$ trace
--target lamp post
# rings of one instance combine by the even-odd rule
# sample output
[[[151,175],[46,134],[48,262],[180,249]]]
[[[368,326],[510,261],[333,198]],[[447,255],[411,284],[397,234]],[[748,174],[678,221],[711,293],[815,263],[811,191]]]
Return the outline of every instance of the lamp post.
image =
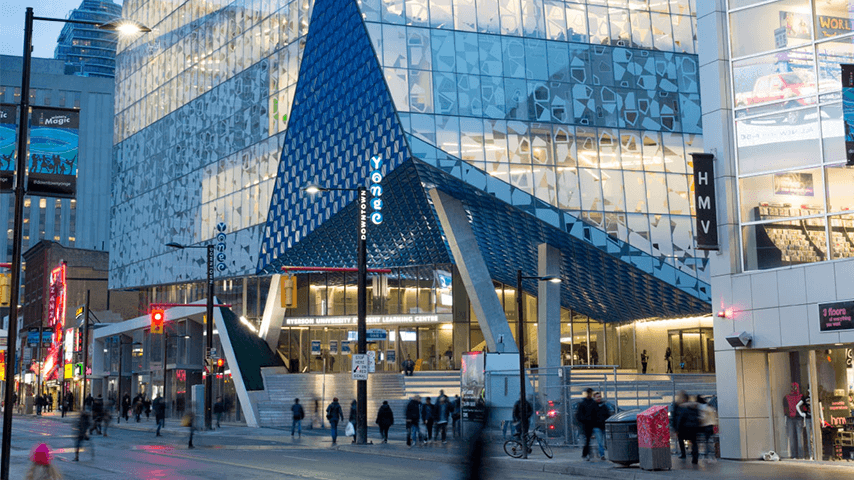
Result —
[[[117,424],[119,423],[124,413],[122,403],[122,387],[123,365],[123,347],[128,345],[135,346],[142,344],[139,342],[130,342],[126,343],[121,341],[121,335],[119,338],[119,369],[117,393],[117,398],[116,403],[118,407],[119,414],[117,418]]]
[[[353,191],[357,192],[358,210],[357,235],[357,294],[358,298],[357,307],[357,326],[358,354],[367,354],[366,323],[367,269],[367,253],[368,193],[367,188],[362,186],[354,188],[331,188],[315,186],[309,186],[304,189],[309,194],[331,191]],[[356,444],[367,444],[367,380],[357,380],[357,426]]]
[[[213,347],[213,304],[214,283],[213,279],[214,273],[214,244],[202,245],[184,245],[174,242],[169,242],[166,246],[179,249],[193,248],[198,249],[206,249],[207,253],[207,292],[206,315],[206,338],[205,361],[206,365],[209,365],[209,371],[205,378],[205,408],[204,406],[205,430],[212,430],[212,377],[213,369],[210,365],[211,357],[211,351]]]
[[[130,34],[151,31],[139,23],[124,20],[105,23],[77,20],[42,17],[35,17],[32,7],[27,7],[25,19],[20,106],[17,145],[17,149],[13,234],[9,322],[8,337],[8,345],[15,346],[17,341],[17,324],[22,245],[22,233],[24,198],[25,193],[24,189],[27,159],[30,76],[32,45],[33,25],[34,20],[92,25],[102,29],[116,31],[126,34]],[[9,480],[12,419],[12,408],[5,408],[3,417],[2,444],[0,455],[0,480]],[[7,351],[10,356],[6,364],[6,379],[14,378],[15,351],[10,347]],[[4,394],[4,405],[12,405],[12,390],[6,387]]]
[[[561,283],[560,277],[555,275],[543,276],[523,276],[521,270],[517,270],[517,286],[516,293],[518,330],[517,330],[519,357],[520,401],[521,427],[520,440],[522,444],[523,456],[524,460],[528,458],[528,447],[526,441],[528,429],[528,422],[529,414],[527,410],[525,364],[524,309],[522,289],[522,281],[526,279],[531,279],[541,281],[548,281],[554,283]]]

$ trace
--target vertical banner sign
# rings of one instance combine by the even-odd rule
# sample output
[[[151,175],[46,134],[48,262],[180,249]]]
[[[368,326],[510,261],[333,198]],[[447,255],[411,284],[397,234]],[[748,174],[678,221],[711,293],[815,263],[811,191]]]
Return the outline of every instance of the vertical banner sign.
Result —
[[[48,310],[48,324],[55,333],[50,344],[47,355],[45,359],[45,373],[44,378],[47,380],[60,379],[60,372],[59,368],[62,363],[60,353],[63,343],[64,324],[66,313],[66,264],[62,263],[51,271],[50,276]]]
[[[225,251],[227,247],[226,242],[226,236],[227,224],[224,222],[219,222],[216,226],[216,236],[217,243],[215,247],[217,252],[216,255],[216,270],[221,273],[227,271],[227,266],[225,262],[227,258]]]
[[[373,199],[370,202],[373,212],[370,214],[370,218],[373,224],[378,225],[382,224],[383,218],[381,211],[383,207],[383,203],[382,198],[383,190],[380,184],[383,178],[381,170],[383,162],[381,156],[378,155],[371,157],[370,162],[371,171],[370,178],[371,182],[370,191]]]
[[[15,158],[17,145],[16,138],[16,123],[17,105],[2,104],[0,107],[0,192],[5,191],[11,191],[13,187],[13,180],[15,172]]]
[[[841,64],[842,74],[842,82],[843,114],[847,165],[854,166],[854,64]]]
[[[692,153],[694,170],[694,186],[696,213],[696,250],[719,250],[716,207],[716,200],[714,182],[714,155],[705,153]]]
[[[31,119],[30,148],[28,171],[27,193],[33,195],[72,198],[76,195],[76,180],[78,167],[79,111],[72,109],[33,107]]]

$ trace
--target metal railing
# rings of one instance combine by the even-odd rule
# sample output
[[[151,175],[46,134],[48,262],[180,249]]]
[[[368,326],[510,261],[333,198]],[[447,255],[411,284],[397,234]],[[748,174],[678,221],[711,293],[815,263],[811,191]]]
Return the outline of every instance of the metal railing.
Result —
[[[587,387],[599,392],[616,412],[637,409],[645,409],[651,406],[671,404],[679,391],[685,390],[689,395],[716,395],[715,374],[642,374],[621,370],[618,366],[611,365],[593,366],[582,365],[531,369],[527,370],[528,384],[536,413],[531,425],[542,425],[551,440],[568,445],[572,445],[583,439],[580,428],[575,419],[575,412],[578,404],[584,398]],[[502,377],[518,378],[518,370],[485,372],[490,379],[486,384],[499,384]]]

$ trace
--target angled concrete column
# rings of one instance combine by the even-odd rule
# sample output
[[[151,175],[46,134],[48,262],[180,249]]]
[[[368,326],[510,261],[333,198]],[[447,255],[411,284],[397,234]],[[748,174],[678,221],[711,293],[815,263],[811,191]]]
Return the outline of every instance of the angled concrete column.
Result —
[[[263,312],[262,321],[259,331],[259,335],[265,340],[273,352],[277,351],[279,339],[284,319],[285,309],[281,307],[281,291],[280,287],[281,275],[272,275],[265,308]]]
[[[538,287],[538,362],[540,369],[551,367],[559,367],[561,363],[560,291],[561,285],[556,283],[540,281]],[[560,250],[550,245],[543,243],[538,246],[538,276],[560,275],[561,255]],[[559,396],[559,379],[556,369],[551,368],[547,370],[541,370],[540,379],[540,394],[545,396],[544,400],[553,399]]]
[[[461,277],[489,350],[493,352],[519,352],[503,309],[497,296],[488,270],[469,222],[467,214],[460,201],[432,187],[429,192],[458,268]]]

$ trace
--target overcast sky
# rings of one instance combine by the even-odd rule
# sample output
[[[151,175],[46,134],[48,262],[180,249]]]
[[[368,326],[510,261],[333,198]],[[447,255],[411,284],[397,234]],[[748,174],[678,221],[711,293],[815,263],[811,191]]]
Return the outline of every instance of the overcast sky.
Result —
[[[83,0],[0,0],[0,54],[19,56],[23,55],[23,35],[26,7],[33,6],[34,15],[40,17],[66,18],[70,11],[80,6]],[[57,22],[35,21],[33,37],[33,57],[52,58],[56,44],[57,39],[63,25]],[[123,0],[113,0],[114,3],[121,4]]]

